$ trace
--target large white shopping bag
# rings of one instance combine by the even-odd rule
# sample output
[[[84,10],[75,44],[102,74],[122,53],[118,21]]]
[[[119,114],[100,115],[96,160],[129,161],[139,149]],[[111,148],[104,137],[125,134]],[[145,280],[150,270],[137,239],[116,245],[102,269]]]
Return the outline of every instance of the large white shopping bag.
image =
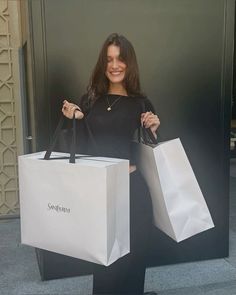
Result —
[[[107,158],[81,158],[76,160],[75,164],[70,164],[67,159],[43,160],[44,152],[19,156],[19,176],[21,220],[21,235],[22,243],[28,245],[104,265],[109,265],[129,252],[130,248],[129,234],[129,164],[127,160]],[[52,157],[62,157],[67,154],[53,152]]]
[[[184,240],[194,235],[214,227],[212,219],[204,198],[181,142],[179,138],[169,141],[163,142],[153,147],[140,142],[137,146],[137,155],[138,165],[148,185],[152,199],[153,207],[154,222],[157,227],[177,242]]]

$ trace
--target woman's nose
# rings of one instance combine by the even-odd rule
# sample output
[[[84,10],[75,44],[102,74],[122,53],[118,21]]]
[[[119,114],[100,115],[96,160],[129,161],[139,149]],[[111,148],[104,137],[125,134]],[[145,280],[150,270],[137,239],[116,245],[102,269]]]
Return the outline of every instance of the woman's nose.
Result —
[[[112,68],[114,69],[118,67],[118,62],[115,58],[112,63]]]

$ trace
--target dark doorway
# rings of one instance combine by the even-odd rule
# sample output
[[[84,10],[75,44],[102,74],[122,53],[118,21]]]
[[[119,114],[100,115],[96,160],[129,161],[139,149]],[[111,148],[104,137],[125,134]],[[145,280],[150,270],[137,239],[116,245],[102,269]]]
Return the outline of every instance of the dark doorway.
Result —
[[[181,138],[210,210],[215,224],[215,228],[178,244],[174,242],[157,230],[153,230],[153,246],[150,252],[149,265],[157,265],[223,257],[228,256],[229,200],[229,140],[231,113],[232,78],[234,28],[234,0],[193,0],[123,1],[43,0],[39,1],[29,0],[32,46],[34,61],[34,89],[35,93],[37,136],[37,150],[44,150],[47,146],[60,114],[61,103],[64,98],[76,99],[85,92],[88,79],[99,50],[105,37],[112,32],[119,32],[128,37],[134,44],[139,60],[143,89],[154,104],[162,122],[161,133],[163,139]]]

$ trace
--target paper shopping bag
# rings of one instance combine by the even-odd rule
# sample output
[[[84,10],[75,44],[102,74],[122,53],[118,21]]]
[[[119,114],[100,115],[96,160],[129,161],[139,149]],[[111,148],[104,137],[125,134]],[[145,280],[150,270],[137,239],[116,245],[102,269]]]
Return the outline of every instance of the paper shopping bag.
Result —
[[[179,138],[169,141],[163,142],[153,147],[143,143],[137,144],[136,148],[138,165],[148,185],[152,199],[153,207],[154,222],[157,227],[177,242],[179,242],[199,233],[214,227],[212,219],[204,198],[186,154]]]
[[[77,158],[74,164],[70,164],[67,159],[62,158],[67,154],[61,153],[53,153],[51,158],[60,156],[61,159],[43,160],[44,152],[19,156],[19,176],[21,220],[21,237],[22,243],[28,245],[107,266],[128,253],[130,249],[129,234],[129,164],[128,160],[105,158]]]

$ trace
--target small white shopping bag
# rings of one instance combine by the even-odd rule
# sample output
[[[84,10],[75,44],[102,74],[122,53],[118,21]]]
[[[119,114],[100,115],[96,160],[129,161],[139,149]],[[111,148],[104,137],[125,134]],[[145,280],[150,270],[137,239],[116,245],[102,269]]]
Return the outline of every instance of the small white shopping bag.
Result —
[[[157,227],[177,242],[179,242],[199,233],[214,227],[212,219],[204,198],[186,154],[179,138],[169,141],[163,142],[154,147],[141,143],[137,144],[137,153],[138,165],[148,185],[152,199],[153,207],[154,222]]]
[[[128,253],[130,249],[129,232],[129,164],[128,160],[105,158],[83,158],[77,159],[75,164],[70,164],[67,159],[43,160],[45,152],[19,156],[19,162],[20,205],[21,213],[21,235],[22,243],[28,245],[66,255],[107,266]],[[68,155],[61,153],[53,153],[52,157]]]

